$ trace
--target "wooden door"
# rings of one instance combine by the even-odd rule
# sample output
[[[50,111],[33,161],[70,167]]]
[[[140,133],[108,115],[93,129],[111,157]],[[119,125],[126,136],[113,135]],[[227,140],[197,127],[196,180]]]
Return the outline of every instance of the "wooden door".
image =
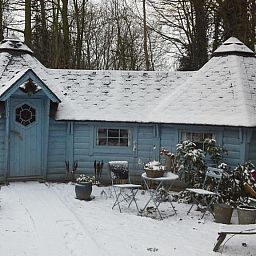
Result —
[[[9,177],[19,177],[40,176],[42,167],[42,100],[38,99],[25,100],[23,99],[13,99],[11,103],[10,120],[10,128],[9,167]]]

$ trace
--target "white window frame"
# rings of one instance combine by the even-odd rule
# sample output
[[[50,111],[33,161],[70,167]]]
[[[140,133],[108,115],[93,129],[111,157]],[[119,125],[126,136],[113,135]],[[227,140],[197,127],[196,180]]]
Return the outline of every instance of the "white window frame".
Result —
[[[189,140],[190,141],[194,142],[197,146],[199,148],[203,150],[204,150],[204,143],[205,139],[209,138],[210,139],[214,139],[214,141],[216,137],[215,133],[211,132],[205,132],[187,131],[182,131],[181,134],[181,141]]]
[[[121,127],[122,128],[112,127],[98,127],[96,130],[96,146],[103,147],[118,147],[127,148],[130,146],[131,136],[131,131],[129,128],[125,128]],[[105,136],[100,136],[99,131],[101,130],[105,130],[106,131],[101,133],[105,133]],[[127,143],[121,143],[121,140],[127,140]],[[122,132],[126,134],[128,135],[126,136],[122,136]],[[117,143],[113,143],[116,139],[117,140],[119,141]],[[117,135],[113,135],[116,131]],[[112,136],[110,136],[111,134],[112,132]],[[105,144],[104,142],[105,139]]]

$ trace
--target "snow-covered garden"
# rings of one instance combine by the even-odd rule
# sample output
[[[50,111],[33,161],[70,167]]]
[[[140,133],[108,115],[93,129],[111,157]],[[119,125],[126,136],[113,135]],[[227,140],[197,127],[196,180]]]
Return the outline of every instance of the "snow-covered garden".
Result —
[[[145,217],[139,216],[134,204],[129,208],[125,208],[121,214],[117,208],[111,209],[114,199],[110,187],[93,186],[94,199],[90,201],[80,201],[75,198],[74,183],[49,183],[27,182],[14,182],[2,187],[0,194],[0,255],[9,256],[41,256],[49,255],[53,256],[88,255],[102,256],[107,255],[131,256],[136,255],[144,256],[152,255],[156,256],[213,255],[256,255],[256,249],[255,236],[239,236],[228,237],[220,248],[220,252],[213,252],[213,248],[217,238],[218,232],[222,224],[215,223],[212,215],[207,213],[201,221],[201,212],[193,210],[187,215],[190,204],[173,202],[178,214],[174,215],[168,202],[161,205],[161,210],[165,218],[161,220],[153,218],[154,212],[151,216]],[[137,195],[139,208],[143,207],[149,195],[141,189]],[[237,224],[237,214],[234,210],[231,222]]]

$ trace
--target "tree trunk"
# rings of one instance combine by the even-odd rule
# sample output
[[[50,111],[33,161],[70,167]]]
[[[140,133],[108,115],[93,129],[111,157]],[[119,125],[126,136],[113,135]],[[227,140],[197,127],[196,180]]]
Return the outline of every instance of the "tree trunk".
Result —
[[[193,4],[195,15],[195,61],[195,68],[196,70],[201,68],[208,60],[208,51],[207,53],[208,47],[208,40],[207,35],[208,21],[206,13],[206,7],[205,9],[206,4],[206,0],[193,0]]]
[[[0,40],[1,42],[4,38],[3,33],[3,0],[0,0]]]
[[[69,32],[68,15],[68,0],[62,0],[62,19],[63,41],[63,45],[64,49],[63,50],[64,62],[63,64],[65,68],[71,67],[70,66],[70,47]]]
[[[49,57],[50,59],[49,52],[49,37],[47,27],[46,17],[45,4],[45,0],[40,0],[41,14],[41,24],[42,28],[41,41],[40,39],[42,46],[42,50],[43,50],[41,54],[42,54],[41,58],[43,63],[48,66],[49,62]]]
[[[147,30],[147,26],[146,9],[146,0],[143,0],[143,24],[144,44],[144,48],[145,64],[145,68],[146,70],[150,70],[150,66],[148,50],[147,37],[148,35]]]
[[[31,0],[25,0],[25,30],[24,32],[25,42],[29,48],[30,46],[31,48],[32,37],[31,20]]]

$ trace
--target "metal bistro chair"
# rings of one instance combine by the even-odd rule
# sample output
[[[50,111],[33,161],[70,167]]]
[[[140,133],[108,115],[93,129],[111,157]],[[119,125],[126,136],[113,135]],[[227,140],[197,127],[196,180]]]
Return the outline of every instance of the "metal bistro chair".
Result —
[[[185,189],[191,193],[192,200],[192,204],[187,214],[189,214],[194,205],[198,205],[196,206],[199,207],[199,205],[203,205],[205,208],[204,207],[204,212],[201,218],[203,218],[206,212],[209,211],[213,216],[213,212],[211,208],[211,207],[215,199],[219,196],[218,191],[221,180],[222,180],[223,170],[221,169],[216,168],[212,167],[208,167],[206,173],[202,188],[189,188]],[[213,191],[207,190],[206,186],[207,184],[207,180],[210,178],[214,179],[214,180],[216,184],[215,188]],[[208,202],[207,200],[208,197]]]
[[[139,209],[136,201],[136,197],[135,197],[141,185],[131,184],[130,182],[129,171],[128,162],[126,161],[111,161],[108,163],[109,167],[112,184],[112,187],[114,191],[115,197],[115,201],[112,207],[112,209],[116,206],[118,206],[121,214],[121,208],[120,203],[124,203],[128,204],[128,209],[132,203],[133,201],[136,206],[136,207],[139,212]]]

